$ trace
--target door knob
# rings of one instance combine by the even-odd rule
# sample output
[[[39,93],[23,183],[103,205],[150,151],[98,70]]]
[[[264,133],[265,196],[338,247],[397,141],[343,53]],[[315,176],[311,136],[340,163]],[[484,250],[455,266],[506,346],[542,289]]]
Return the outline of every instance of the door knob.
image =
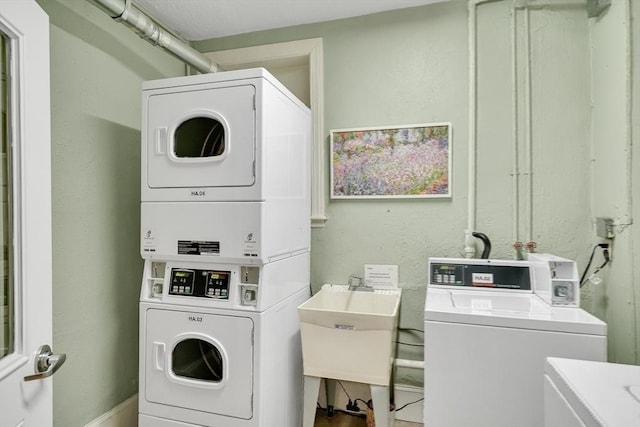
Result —
[[[63,365],[66,360],[66,354],[53,354],[49,345],[44,344],[38,349],[38,353],[35,360],[35,368],[36,374],[25,376],[23,381],[29,381],[43,379],[51,376]]]

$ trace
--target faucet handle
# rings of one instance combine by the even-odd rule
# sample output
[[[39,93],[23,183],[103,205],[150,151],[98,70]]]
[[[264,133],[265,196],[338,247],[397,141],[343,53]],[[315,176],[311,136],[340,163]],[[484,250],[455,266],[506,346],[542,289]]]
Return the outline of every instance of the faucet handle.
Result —
[[[351,289],[358,288],[363,286],[363,278],[352,274],[351,276],[350,274],[348,281],[349,289]]]

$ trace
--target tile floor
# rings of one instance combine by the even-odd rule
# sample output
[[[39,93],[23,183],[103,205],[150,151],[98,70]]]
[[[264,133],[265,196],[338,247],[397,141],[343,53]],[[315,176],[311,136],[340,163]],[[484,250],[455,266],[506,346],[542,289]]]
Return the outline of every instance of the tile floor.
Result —
[[[328,418],[325,410],[317,409],[314,427],[367,427],[366,420],[364,417],[357,417],[342,413],[336,413],[333,418]],[[410,422],[396,420],[394,427],[421,427],[424,425]]]

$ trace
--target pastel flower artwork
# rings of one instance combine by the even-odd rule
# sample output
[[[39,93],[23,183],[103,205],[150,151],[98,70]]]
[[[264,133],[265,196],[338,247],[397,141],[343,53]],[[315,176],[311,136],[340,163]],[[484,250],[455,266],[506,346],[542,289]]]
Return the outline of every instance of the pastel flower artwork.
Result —
[[[331,132],[332,158],[332,198],[347,198],[422,197],[450,197],[450,157],[451,135],[449,124],[431,124],[406,127],[368,129],[336,130]]]

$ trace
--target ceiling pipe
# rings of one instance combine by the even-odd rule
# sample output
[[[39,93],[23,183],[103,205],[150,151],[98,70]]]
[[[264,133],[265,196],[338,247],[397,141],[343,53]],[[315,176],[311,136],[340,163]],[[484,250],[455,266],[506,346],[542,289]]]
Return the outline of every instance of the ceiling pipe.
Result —
[[[112,17],[112,18],[125,24],[139,34],[139,36],[152,44],[163,48],[177,58],[183,61],[201,73],[211,73],[219,71],[219,67],[208,58],[160,26],[150,17],[133,5],[131,5],[129,0],[89,0]]]

